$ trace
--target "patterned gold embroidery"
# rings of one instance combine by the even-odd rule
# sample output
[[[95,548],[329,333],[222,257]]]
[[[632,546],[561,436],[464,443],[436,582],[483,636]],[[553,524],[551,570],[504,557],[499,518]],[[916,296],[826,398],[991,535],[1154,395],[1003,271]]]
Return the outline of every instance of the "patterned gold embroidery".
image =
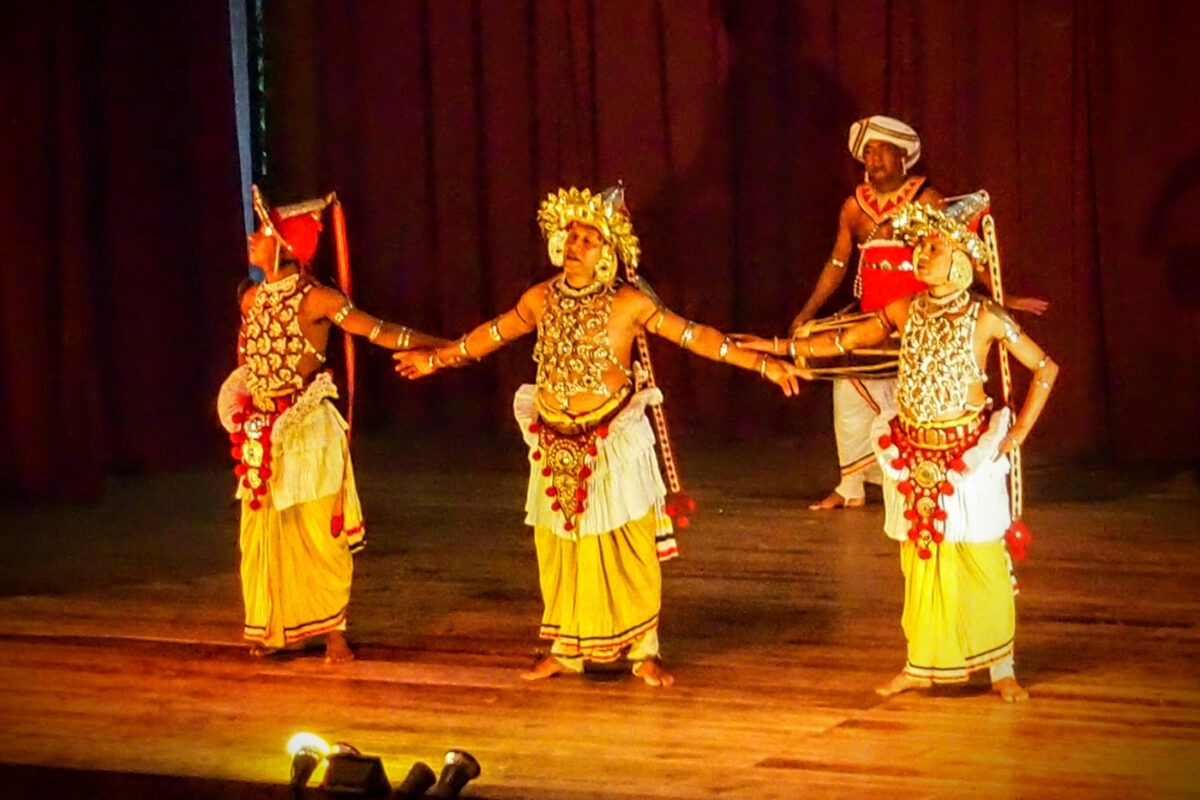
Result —
[[[304,377],[298,370],[299,362],[306,352],[315,352],[300,328],[298,308],[311,287],[310,283],[300,281],[298,274],[273,283],[264,283],[259,286],[246,320],[246,370],[248,388],[256,406],[263,411],[275,411],[275,405],[271,398],[304,388]]]
[[[536,382],[539,389],[548,390],[563,408],[567,408],[573,395],[583,392],[607,397],[612,393],[604,381],[605,372],[614,366],[620,367],[628,378],[632,378],[630,371],[617,360],[608,337],[608,327],[614,290],[599,283],[581,290],[573,290],[561,277],[550,284],[545,311],[538,326],[538,337],[532,358],[539,364]]]
[[[978,365],[973,347],[975,326],[981,306],[980,301],[963,292],[961,299],[941,307],[926,294],[918,295],[913,301],[901,344],[897,393],[897,399],[901,407],[918,421],[927,422],[952,414],[959,414],[966,408],[971,385],[986,379]]]

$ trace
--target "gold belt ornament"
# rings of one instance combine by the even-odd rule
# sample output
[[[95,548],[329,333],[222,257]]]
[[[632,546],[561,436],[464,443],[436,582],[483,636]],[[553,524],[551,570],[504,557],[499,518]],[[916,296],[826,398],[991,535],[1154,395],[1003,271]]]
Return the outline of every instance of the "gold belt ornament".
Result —
[[[909,522],[908,539],[916,544],[919,558],[926,559],[932,557],[932,546],[943,541],[947,513],[941,504],[941,497],[952,495],[955,490],[949,479],[950,471],[964,472],[967,467],[960,457],[978,442],[988,415],[981,411],[943,422],[919,423],[900,414],[891,420],[890,433],[882,436],[879,445],[885,450],[895,444],[900,453],[891,463],[896,470],[907,468],[910,476],[897,484],[897,489],[905,498],[904,518]]]

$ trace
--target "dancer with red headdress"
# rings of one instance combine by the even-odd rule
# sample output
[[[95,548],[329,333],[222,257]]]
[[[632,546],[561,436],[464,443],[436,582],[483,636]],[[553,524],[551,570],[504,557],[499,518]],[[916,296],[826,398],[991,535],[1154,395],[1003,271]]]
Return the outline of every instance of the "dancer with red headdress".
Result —
[[[221,422],[230,434],[241,505],[241,578],[245,611],[244,636],[256,656],[296,645],[310,637],[325,636],[327,662],[347,661],[353,657],[344,635],[353,568],[352,554],[362,547],[365,528],[348,448],[348,424],[332,402],[339,396],[330,372],[324,368],[330,328],[336,325],[348,335],[366,336],[371,343],[393,350],[435,346],[446,341],[374,317],[354,307],[345,291],[320,284],[311,273],[325,210],[331,210],[336,236],[340,283],[348,290],[349,265],[341,207],[334,195],[268,211],[256,186],[253,193],[261,227],[248,237],[249,261],[266,275],[262,283],[247,288],[240,299],[242,318],[238,339],[238,365],[221,388],[218,406]],[[350,351],[345,368],[352,380],[353,357]]]

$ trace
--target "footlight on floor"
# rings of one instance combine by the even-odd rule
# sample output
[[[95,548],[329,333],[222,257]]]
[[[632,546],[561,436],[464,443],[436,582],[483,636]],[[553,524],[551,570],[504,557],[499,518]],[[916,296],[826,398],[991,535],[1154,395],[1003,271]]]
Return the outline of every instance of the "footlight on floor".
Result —
[[[436,784],[430,792],[428,797],[437,798],[455,798],[466,784],[480,775],[481,768],[477,760],[467,752],[459,750],[451,750],[446,753],[442,770]]]
[[[293,736],[287,743],[287,751],[292,756],[290,784],[294,794],[299,797],[316,769],[331,752],[331,747],[322,739],[314,734],[303,732]]]
[[[287,748],[292,757],[290,785],[296,798],[303,798],[305,788],[317,767],[324,761],[326,766],[320,787],[322,796],[342,798],[352,797],[359,798],[385,797],[390,794],[391,788],[384,771],[381,758],[364,755],[354,746],[341,742],[331,746],[320,737],[310,733],[298,733],[289,740]]]

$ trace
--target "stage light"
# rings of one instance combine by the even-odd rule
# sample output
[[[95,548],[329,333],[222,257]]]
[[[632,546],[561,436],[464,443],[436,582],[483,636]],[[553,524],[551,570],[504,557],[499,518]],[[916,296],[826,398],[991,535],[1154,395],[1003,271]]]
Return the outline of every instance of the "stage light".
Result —
[[[380,757],[362,755],[357,748],[344,742],[338,742],[329,756],[326,770],[321,785],[324,795],[331,797],[385,797],[392,791],[387,778]]]
[[[392,800],[416,800],[424,796],[425,791],[435,784],[437,777],[432,768],[423,762],[418,761],[412,765],[409,772],[401,784],[397,788]]]
[[[303,732],[293,736],[287,744],[287,750],[292,757],[290,784],[295,793],[299,794],[307,784],[316,768],[331,752],[330,746],[322,739],[314,734]]]
[[[451,750],[446,753],[443,768],[435,786],[428,796],[435,798],[456,798],[461,790],[467,783],[480,775],[481,769],[477,760],[467,752],[459,750]]]

